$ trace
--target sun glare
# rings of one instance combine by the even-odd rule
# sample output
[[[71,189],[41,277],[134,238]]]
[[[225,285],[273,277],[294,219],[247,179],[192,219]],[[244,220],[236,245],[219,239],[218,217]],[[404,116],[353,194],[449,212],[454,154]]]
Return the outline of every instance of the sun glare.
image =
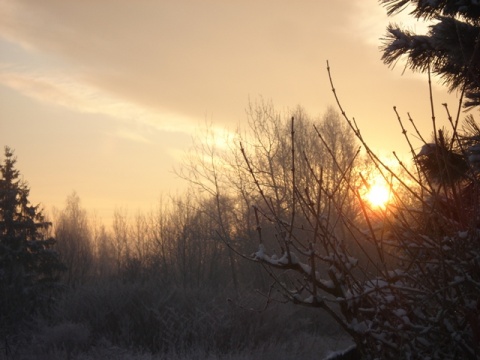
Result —
[[[390,193],[387,185],[376,183],[370,187],[365,196],[366,200],[374,207],[381,207],[381,208],[385,207],[390,197]]]

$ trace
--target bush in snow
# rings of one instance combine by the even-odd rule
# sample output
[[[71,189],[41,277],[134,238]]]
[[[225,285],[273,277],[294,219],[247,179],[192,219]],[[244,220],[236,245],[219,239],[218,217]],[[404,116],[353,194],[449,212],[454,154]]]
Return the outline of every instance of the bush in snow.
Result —
[[[480,130],[471,116],[467,117],[464,129],[459,128],[460,110],[454,120],[445,105],[446,115],[451,125],[450,136],[445,129],[437,129],[433,112],[433,141],[425,141],[410,118],[417,136],[424,144],[419,152],[414,151],[401,118],[396,114],[415,161],[412,170],[398,160],[400,170],[394,170],[377,156],[365,142],[357,126],[342,109],[332,83],[332,88],[342,114],[363,146],[372,163],[372,170],[378,173],[389,186],[389,201],[385,207],[375,208],[366,200],[359,189],[368,184],[368,179],[355,176],[358,167],[336,161],[335,151],[330,151],[331,159],[341,177],[333,185],[325,180],[321,167],[309,166],[314,163],[315,153],[303,153],[305,162],[296,161],[294,120],[292,118],[290,169],[290,207],[279,212],[259,181],[259,168],[246,149],[242,150],[252,180],[261,196],[254,209],[258,219],[266,219],[276,227],[278,246],[276,250],[264,241],[262,222],[257,220],[259,248],[252,256],[253,260],[262,264],[273,279],[272,289],[276,287],[284,298],[298,304],[323,309],[329,313],[355,341],[357,352],[365,358],[449,359],[478,358],[480,354],[480,240],[479,196]],[[414,70],[438,75],[454,90],[460,90],[460,104],[468,107],[479,106],[478,58],[479,10],[477,2],[451,1],[406,1],[382,0],[390,15],[403,10],[411,2],[414,8],[411,13],[416,19],[433,20],[426,35],[417,35],[393,25],[388,26],[382,57],[386,64],[394,64],[402,57],[407,57],[407,66]],[[295,180],[301,166],[307,168],[315,182],[304,186]],[[352,216],[351,208],[358,210],[361,217]],[[321,142],[325,144],[322,133],[315,129]],[[275,298],[271,290],[267,297]]]
[[[416,155],[412,147],[415,169],[408,169],[399,161],[401,171],[395,171],[379,159],[364,141],[356,124],[349,119],[339,104],[340,110],[362,144],[373,165],[371,171],[380,174],[390,187],[390,199],[384,208],[374,208],[359,191],[363,178],[351,174],[359,169],[335,161],[334,152],[329,152],[343,177],[333,187],[323,179],[322,170],[310,166],[310,160],[315,154],[305,154],[303,163],[291,156],[290,199],[288,208],[279,213],[257,179],[258,171],[244,148],[243,152],[245,161],[262,200],[255,205],[256,219],[266,219],[276,227],[275,241],[264,235],[259,220],[257,228],[259,247],[251,258],[265,267],[283,298],[294,303],[327,311],[355,341],[358,353],[367,358],[423,358],[440,359],[477,358],[479,354],[480,304],[480,244],[479,199],[480,181],[477,161],[480,132],[474,121],[469,118],[462,132],[458,130],[458,121],[452,121],[452,135],[447,139],[444,130],[437,130],[431,143],[426,143]],[[303,188],[297,185],[296,174],[300,166],[307,167],[316,181]],[[292,118],[291,154],[295,153],[295,126]],[[352,199],[361,217],[351,218]],[[272,291],[267,294],[269,299],[276,298]],[[403,134],[407,133],[399,116]]]
[[[358,353],[367,359],[402,358],[442,359],[475,358],[479,357],[480,301],[480,238],[479,199],[480,181],[476,159],[480,131],[471,118],[461,133],[458,129],[458,122],[452,122],[452,136],[446,139],[445,130],[439,130],[431,143],[425,143],[418,155],[412,150],[415,160],[414,169],[407,169],[399,160],[400,170],[394,170],[377,157],[364,141],[356,124],[348,118],[339,103],[340,110],[362,144],[373,165],[370,172],[377,172],[390,187],[390,201],[383,207],[374,207],[360,194],[365,178],[352,175],[358,168],[336,162],[341,178],[334,186],[323,179],[322,170],[307,165],[315,154],[304,154],[306,162],[295,162],[295,128],[292,120],[290,169],[290,207],[279,214],[257,179],[258,171],[244,148],[244,159],[262,200],[255,205],[256,219],[266,219],[276,227],[277,248],[265,244],[260,220],[257,229],[259,248],[251,257],[263,265],[273,280],[272,288],[280,290],[282,298],[297,304],[322,309],[328,312],[355,341]],[[296,180],[298,166],[307,166],[316,182],[306,187],[298,186]],[[361,217],[351,217],[352,200],[360,210]],[[267,295],[270,300],[277,296],[271,290]],[[407,133],[399,116],[403,134]],[[323,135],[317,131],[320,142]]]

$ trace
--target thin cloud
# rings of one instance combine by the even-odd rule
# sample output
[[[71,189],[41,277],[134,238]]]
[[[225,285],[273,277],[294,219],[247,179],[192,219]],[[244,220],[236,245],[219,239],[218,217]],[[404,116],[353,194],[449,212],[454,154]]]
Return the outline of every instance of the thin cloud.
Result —
[[[192,120],[177,114],[162,112],[136,104],[124,99],[120,99],[97,88],[82,82],[78,79],[60,74],[33,72],[25,70],[19,70],[8,64],[2,64],[0,68],[0,84],[15,90],[24,95],[42,103],[67,108],[72,111],[106,115],[123,122],[140,122],[159,131],[180,132],[190,133],[194,127]]]
[[[119,129],[118,129],[113,133],[110,135],[120,138],[140,143],[143,143],[148,144],[152,142],[144,136],[138,133],[139,132],[134,132],[129,129],[123,128]]]

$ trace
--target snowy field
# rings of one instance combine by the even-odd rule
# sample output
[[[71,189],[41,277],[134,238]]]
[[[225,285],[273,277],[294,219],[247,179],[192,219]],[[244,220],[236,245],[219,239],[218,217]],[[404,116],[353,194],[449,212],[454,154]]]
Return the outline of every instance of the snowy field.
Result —
[[[249,308],[261,309],[264,304],[263,297],[246,293],[235,301],[227,301],[227,291],[212,298],[209,292],[197,289],[189,290],[179,289],[171,290],[161,289],[150,284],[115,282],[80,287],[65,295],[58,306],[52,319],[39,318],[14,339],[9,340],[9,356],[5,356],[5,349],[2,345],[0,359],[98,360],[102,359],[135,360],[248,360],[252,359],[275,360],[319,360],[327,358],[336,351],[346,349],[353,344],[332,319],[319,310],[302,308],[288,304],[273,304],[263,311],[254,311]]]

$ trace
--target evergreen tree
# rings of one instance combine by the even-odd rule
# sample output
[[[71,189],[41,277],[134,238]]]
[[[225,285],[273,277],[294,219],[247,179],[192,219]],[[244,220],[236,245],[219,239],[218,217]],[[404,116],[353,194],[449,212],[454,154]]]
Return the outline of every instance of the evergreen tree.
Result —
[[[466,100],[463,104],[467,107],[480,105],[480,54],[479,49],[480,21],[480,5],[477,1],[457,0],[439,0],[435,1],[423,0],[379,0],[386,7],[389,15],[405,10],[410,3],[414,6],[411,15],[417,19],[432,20],[428,33],[424,35],[419,35],[393,24],[388,25],[385,41],[382,60],[389,65],[395,64],[400,57],[407,56],[407,66],[415,71],[425,72],[429,70],[442,78],[452,91],[457,90],[464,91]]]
[[[59,260],[56,252],[53,248],[55,241],[52,237],[49,237],[47,231],[51,224],[45,220],[39,206],[31,206],[29,200],[29,189],[25,182],[21,180],[19,171],[15,169],[16,159],[10,147],[5,147],[5,158],[0,167],[0,330],[5,338],[15,330],[27,316],[42,309],[45,304],[51,289],[55,285],[60,271],[64,268]]]

